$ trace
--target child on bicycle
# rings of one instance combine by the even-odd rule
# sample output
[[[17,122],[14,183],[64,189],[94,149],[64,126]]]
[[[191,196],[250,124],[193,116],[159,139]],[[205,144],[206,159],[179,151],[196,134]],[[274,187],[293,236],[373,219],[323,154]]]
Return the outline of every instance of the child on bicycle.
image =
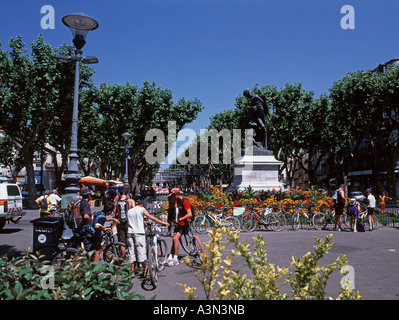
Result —
[[[112,200],[110,201],[106,201],[104,204],[103,210],[95,213],[93,216],[94,235],[91,239],[92,245],[91,250],[96,250],[94,254],[93,261],[99,261],[100,257],[102,239],[104,235],[103,232],[108,232],[111,230],[104,226],[106,221],[114,221],[118,224],[120,223],[119,220],[111,217],[109,217],[113,212],[114,208]]]
[[[347,206],[347,214],[350,218],[350,228],[353,232],[357,232],[357,218],[360,212],[360,204],[355,198],[351,198]]]

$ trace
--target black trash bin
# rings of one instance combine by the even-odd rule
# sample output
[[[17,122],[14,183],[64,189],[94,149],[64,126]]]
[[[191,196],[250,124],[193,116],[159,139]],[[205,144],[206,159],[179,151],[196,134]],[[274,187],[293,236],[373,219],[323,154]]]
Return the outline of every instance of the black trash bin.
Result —
[[[33,253],[40,252],[40,255],[44,255],[44,260],[50,260],[58,245],[58,240],[62,234],[63,228],[63,222],[62,218],[56,217],[46,216],[48,217],[43,217],[30,221],[33,225]]]

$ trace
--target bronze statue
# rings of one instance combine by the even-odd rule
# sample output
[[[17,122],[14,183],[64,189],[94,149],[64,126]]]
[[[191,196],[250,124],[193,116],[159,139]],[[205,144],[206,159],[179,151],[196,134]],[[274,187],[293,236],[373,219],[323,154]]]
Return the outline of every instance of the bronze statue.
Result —
[[[247,129],[253,129],[253,148],[260,151],[267,150],[267,137],[266,126],[265,121],[268,114],[268,109],[265,102],[256,94],[248,89],[243,91],[243,95],[250,100],[247,109]]]

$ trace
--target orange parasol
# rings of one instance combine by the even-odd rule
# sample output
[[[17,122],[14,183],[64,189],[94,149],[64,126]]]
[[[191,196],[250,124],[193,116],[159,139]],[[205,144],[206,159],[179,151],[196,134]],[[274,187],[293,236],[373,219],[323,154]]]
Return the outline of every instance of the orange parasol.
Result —
[[[108,183],[104,180],[99,178],[88,176],[84,177],[82,177],[78,182],[79,185],[92,186],[92,185],[97,186],[106,186],[107,184]]]

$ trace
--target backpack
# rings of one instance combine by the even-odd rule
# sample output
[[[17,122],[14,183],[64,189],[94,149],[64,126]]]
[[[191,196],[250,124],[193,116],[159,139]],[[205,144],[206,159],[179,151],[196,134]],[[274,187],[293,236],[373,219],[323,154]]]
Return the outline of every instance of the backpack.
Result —
[[[80,212],[80,205],[81,199],[77,198],[68,205],[68,210],[67,208],[65,219],[68,226],[72,229],[76,229],[81,223],[82,218]]]
[[[93,213],[91,217],[91,221],[90,223],[93,228],[95,228],[96,224],[100,218],[104,218],[105,217],[105,213],[104,215],[103,211],[98,211],[94,213]]]
[[[127,214],[129,207],[129,203],[127,199],[123,200],[118,200],[117,204],[116,205],[116,218],[122,223],[126,223],[128,220]]]
[[[357,227],[357,231],[360,232],[365,232],[365,227],[364,222],[360,219],[358,217],[356,227]]]
[[[192,217],[188,219],[189,222],[193,222],[195,218],[195,211],[193,206],[190,202],[191,208]],[[183,204],[185,200],[186,200],[190,201],[186,198],[183,198],[182,203],[183,208],[184,208]]]
[[[40,204],[40,208],[46,210],[48,209],[48,204],[46,196],[42,196],[44,197],[42,198]]]
[[[345,200],[342,197],[339,192],[340,190],[341,189],[336,189],[338,190],[335,190],[333,197],[332,196],[333,200],[334,206],[341,205],[343,205]]]

